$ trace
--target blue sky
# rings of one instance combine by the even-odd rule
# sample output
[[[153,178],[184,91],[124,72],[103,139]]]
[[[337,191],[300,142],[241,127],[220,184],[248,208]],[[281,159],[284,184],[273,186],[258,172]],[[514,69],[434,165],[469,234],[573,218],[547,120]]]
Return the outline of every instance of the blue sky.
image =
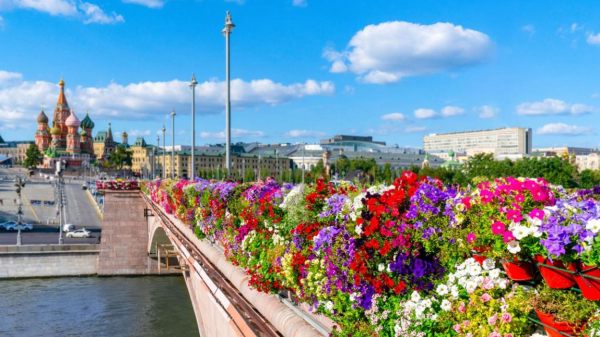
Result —
[[[337,134],[371,135],[390,144],[421,147],[423,134],[515,126],[530,127],[534,129],[534,147],[562,145],[598,147],[598,115],[600,111],[600,6],[591,1],[569,2],[559,1],[537,2],[393,1],[239,0],[121,0],[0,0],[0,134],[7,140],[32,140],[36,117],[42,105],[50,118],[58,95],[58,81],[64,76],[69,103],[81,119],[88,110],[96,125],[95,132],[105,129],[110,121],[116,134],[126,130],[132,139],[139,135],[154,143],[157,131],[167,124],[167,144],[171,143],[171,120],[166,118],[173,106],[176,111],[176,144],[191,144],[191,92],[187,85],[193,71],[197,79],[196,144],[222,142],[224,122],[225,41],[222,32],[226,10],[230,10],[236,27],[231,38],[232,116],[233,141],[285,142],[314,141]]]

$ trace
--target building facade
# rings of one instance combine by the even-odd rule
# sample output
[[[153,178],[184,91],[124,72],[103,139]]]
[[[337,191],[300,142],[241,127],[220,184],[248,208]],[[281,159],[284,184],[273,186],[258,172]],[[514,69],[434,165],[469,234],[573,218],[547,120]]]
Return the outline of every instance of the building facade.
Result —
[[[484,148],[486,153],[493,148],[496,156],[519,153],[528,155],[532,153],[532,128],[510,127],[512,128],[502,128],[490,130],[486,130],[459,132],[442,134],[432,134],[424,136],[423,141],[423,147],[426,152],[447,151],[451,150],[461,152],[472,151],[478,148]]]

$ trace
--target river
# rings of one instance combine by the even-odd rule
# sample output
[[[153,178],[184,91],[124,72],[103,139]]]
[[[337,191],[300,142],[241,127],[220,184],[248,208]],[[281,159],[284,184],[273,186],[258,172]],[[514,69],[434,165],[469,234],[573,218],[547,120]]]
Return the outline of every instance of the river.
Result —
[[[41,336],[52,337],[57,336],[122,337],[154,337],[171,336],[176,337],[199,336],[198,330],[192,306],[183,277],[149,277],[96,277],[6,280],[0,281],[0,336],[30,337]]]

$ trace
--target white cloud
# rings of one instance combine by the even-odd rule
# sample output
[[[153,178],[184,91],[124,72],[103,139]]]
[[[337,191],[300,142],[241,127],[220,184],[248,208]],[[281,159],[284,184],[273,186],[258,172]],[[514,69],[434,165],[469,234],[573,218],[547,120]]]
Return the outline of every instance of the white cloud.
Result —
[[[463,108],[452,106],[445,106],[441,111],[441,115],[444,117],[449,117],[453,116],[462,115],[466,112],[465,111]]]
[[[307,5],[307,4],[306,0],[294,0],[292,1],[293,5],[293,6],[306,7]]]
[[[128,132],[128,135],[132,137],[146,136],[150,136],[151,135],[151,131],[149,130],[143,130],[133,129]]]
[[[13,72],[9,72],[1,70],[0,71],[0,87],[16,83],[17,82],[21,82],[22,80],[22,75],[18,73]]]
[[[4,26],[4,20],[2,16],[0,16],[0,30],[3,30]]]
[[[79,86],[71,90],[67,78],[66,95],[70,106],[78,112],[89,108],[91,118],[131,120],[142,118],[154,118],[160,120],[175,107],[176,111],[189,111],[189,81],[174,80],[166,82],[145,82],[123,85],[111,83],[105,87],[85,87]],[[335,88],[331,82],[317,82],[313,80],[286,85],[267,79],[255,80],[247,82],[240,79],[233,79],[231,85],[232,107],[235,111],[266,105],[278,105],[308,96],[334,94]],[[10,83],[4,86],[0,85],[0,123],[11,121],[26,123],[32,120],[31,113],[39,110],[40,105],[45,105],[49,111],[54,108],[59,91],[57,84],[44,81],[23,81],[20,74],[3,71],[0,75],[5,80],[0,79],[0,83]],[[196,89],[197,101],[197,111],[207,113],[220,113],[224,110],[225,94],[225,83],[214,80],[199,83]]]
[[[584,27],[577,24],[578,23],[573,23],[570,28],[570,32],[573,33],[579,30],[582,30],[583,28]]]
[[[259,131],[254,131],[248,130],[231,128],[231,137],[238,138],[262,138],[266,136],[265,132]],[[201,132],[200,135],[202,138],[217,139],[224,139],[225,135],[224,130],[220,132]]]
[[[570,104],[561,100],[548,98],[540,102],[526,102],[519,105],[516,108],[517,113],[521,115],[545,115],[568,114],[576,115],[597,112],[596,108],[582,104]]]
[[[99,6],[92,4],[84,2],[79,5],[79,8],[84,12],[86,17],[84,20],[85,24],[93,23],[106,24],[113,24],[119,22],[124,22],[123,16],[119,15],[114,12],[113,11],[111,15],[107,15]]]
[[[423,25],[406,22],[393,21],[367,26],[353,36],[346,50],[340,52],[330,49],[325,49],[322,56],[333,63],[330,72],[342,72],[348,70],[359,75],[358,79],[363,82],[383,84],[399,81],[402,77],[426,75],[455,69],[480,63],[486,61],[492,53],[493,46],[486,34],[449,23],[437,23],[430,25]]]
[[[128,3],[137,4],[151,8],[161,8],[164,4],[165,3],[161,0],[121,0],[125,3]]]
[[[406,127],[406,129],[404,131],[407,133],[412,133],[423,132],[427,131],[427,127],[421,126],[409,126],[411,127]]]
[[[385,115],[381,117],[381,120],[397,122],[405,122],[409,121],[407,117],[401,113],[395,112],[394,113],[390,113]]]
[[[347,85],[346,85],[344,89],[345,93],[350,94],[348,95],[353,95],[355,92],[355,88],[351,86]]]
[[[317,131],[303,130],[292,130],[284,133],[284,136],[290,138],[315,138],[326,137],[327,133]]]
[[[535,34],[536,33],[535,26],[533,24],[529,24],[527,25],[522,27],[522,30],[530,34],[531,36]]]
[[[437,117],[437,113],[434,110],[430,109],[418,109],[414,111],[414,116],[418,119],[427,119]]]
[[[85,24],[91,23],[110,24],[124,21],[123,17],[113,12],[109,16],[97,5],[87,2],[71,0],[0,0],[0,9],[13,9],[13,8],[34,10],[56,16],[64,16],[81,18]]]
[[[499,109],[491,106],[485,105],[484,106],[472,108],[477,113],[479,113],[479,117],[483,119],[487,119],[494,118],[499,111]]]
[[[599,33],[595,35],[591,31],[588,35],[587,40],[588,44],[596,45],[600,45],[600,33]]]
[[[545,125],[540,128],[538,128],[536,133],[540,135],[565,135],[569,136],[584,135],[590,135],[594,134],[593,128],[589,127],[585,127],[572,125],[568,125],[563,123],[554,123]]]

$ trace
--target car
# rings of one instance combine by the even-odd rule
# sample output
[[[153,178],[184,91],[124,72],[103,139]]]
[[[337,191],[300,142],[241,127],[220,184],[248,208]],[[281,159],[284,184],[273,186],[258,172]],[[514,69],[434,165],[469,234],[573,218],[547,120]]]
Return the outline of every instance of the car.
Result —
[[[7,230],[9,226],[15,226],[17,223],[14,221],[8,221],[6,222],[0,223],[0,228],[3,229]]]
[[[18,224],[14,222],[11,222],[13,223],[7,226],[6,225],[6,230],[10,231],[14,231],[18,230],[17,228]],[[34,230],[33,229],[33,225],[31,224],[23,223],[22,226],[21,230],[26,231]]]
[[[66,234],[67,238],[90,238],[92,233],[84,229],[79,229],[68,233]]]

